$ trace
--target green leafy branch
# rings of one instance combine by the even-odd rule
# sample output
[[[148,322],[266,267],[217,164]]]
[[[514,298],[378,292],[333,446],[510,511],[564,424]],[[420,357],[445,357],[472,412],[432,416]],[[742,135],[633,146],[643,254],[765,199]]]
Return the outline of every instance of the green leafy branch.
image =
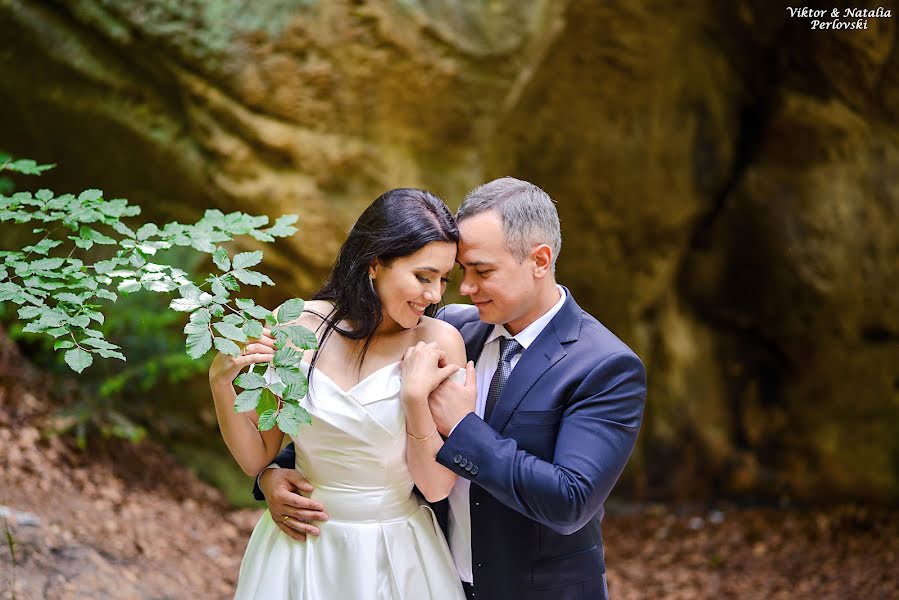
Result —
[[[242,284],[254,286],[275,285],[266,274],[251,269],[262,261],[262,251],[242,252],[232,257],[221,244],[245,234],[265,243],[295,234],[296,215],[281,216],[269,227],[269,217],[209,210],[194,225],[146,223],[134,230],[121,219],[140,215],[140,208],[122,199],[106,200],[101,190],[89,189],[76,196],[69,194],[58,196],[45,188],[34,193],[20,191],[9,196],[0,195],[0,221],[30,226],[40,240],[23,248],[0,250],[0,301],[18,304],[18,316],[25,324],[23,332],[53,336],[54,350],[63,351],[66,364],[78,374],[93,364],[94,356],[127,360],[119,346],[105,339],[102,332],[91,327],[92,323],[104,324],[103,304],[142,290],[159,293],[178,293],[169,305],[173,310],[190,313],[185,330],[187,355],[198,360],[213,348],[232,357],[241,353],[238,345],[263,334],[263,322],[269,326],[276,341],[274,368],[281,382],[268,382],[253,371],[242,375],[234,382],[244,390],[237,398],[234,411],[257,410],[260,430],[270,429],[276,422],[285,433],[296,435],[300,423],[311,421],[299,402],[307,392],[308,382],[299,367],[300,351],[317,347],[314,333],[299,325],[291,324],[302,312],[303,300],[288,300],[277,315],[245,298],[232,299]],[[158,252],[178,246],[209,254],[221,273],[208,275],[198,286],[183,269],[151,261]],[[29,160],[5,161],[0,165],[1,169],[35,176],[52,167]],[[72,256],[79,250],[87,251],[108,245],[110,256],[99,261]],[[64,256],[67,241],[73,245]]]

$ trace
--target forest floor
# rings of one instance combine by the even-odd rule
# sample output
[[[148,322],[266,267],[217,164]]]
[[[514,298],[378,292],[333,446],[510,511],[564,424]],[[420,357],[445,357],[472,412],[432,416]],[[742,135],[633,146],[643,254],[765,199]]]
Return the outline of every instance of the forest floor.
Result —
[[[134,445],[119,440],[92,445],[84,452],[65,439],[41,434],[52,417],[50,406],[17,377],[0,371],[0,538],[0,600],[92,598],[133,599],[223,599],[232,597],[241,555],[260,510],[230,508],[220,492],[200,480],[153,441]],[[603,523],[610,591],[615,600],[729,598],[749,599],[856,598],[871,600],[899,598],[899,511],[850,506],[823,509],[721,508],[717,510],[676,509],[662,505],[623,505],[610,512]]]

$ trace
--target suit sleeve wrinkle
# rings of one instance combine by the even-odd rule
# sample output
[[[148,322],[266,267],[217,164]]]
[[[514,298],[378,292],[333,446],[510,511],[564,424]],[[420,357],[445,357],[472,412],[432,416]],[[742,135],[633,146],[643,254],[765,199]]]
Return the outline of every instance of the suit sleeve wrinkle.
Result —
[[[489,458],[489,465],[477,479],[477,483],[506,505],[562,534],[570,534],[580,529],[599,511],[621,473],[634,446],[641,419],[645,394],[645,376],[642,364],[633,353],[623,352],[607,357],[595,366],[573,393],[576,399],[570,402],[561,420],[552,463],[519,449],[515,439],[502,437],[485,423],[472,421],[459,427],[463,432],[465,446]],[[610,367],[623,374],[609,376]]]

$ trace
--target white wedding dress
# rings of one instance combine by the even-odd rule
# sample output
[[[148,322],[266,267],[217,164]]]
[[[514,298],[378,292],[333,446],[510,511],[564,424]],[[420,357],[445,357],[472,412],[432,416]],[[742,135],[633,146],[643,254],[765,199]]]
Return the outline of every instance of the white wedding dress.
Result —
[[[312,416],[312,424],[301,426],[296,446],[296,467],[315,486],[311,497],[323,504],[331,519],[318,525],[321,536],[308,536],[305,542],[294,541],[280,530],[266,510],[252,533],[240,569],[235,600],[464,600],[464,594],[447,544],[431,509],[412,494],[413,482],[405,460],[406,441],[405,420],[400,397],[400,364],[394,363],[374,372],[348,391],[344,391],[319,369],[314,370],[311,391],[301,403]]]

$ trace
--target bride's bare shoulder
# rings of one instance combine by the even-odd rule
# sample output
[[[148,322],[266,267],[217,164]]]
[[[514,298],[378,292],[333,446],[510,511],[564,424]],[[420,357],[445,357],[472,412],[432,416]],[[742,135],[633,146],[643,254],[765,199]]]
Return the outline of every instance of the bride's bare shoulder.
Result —
[[[439,319],[427,317],[423,317],[417,327],[418,333],[417,339],[427,343],[436,342],[438,346],[458,360],[460,360],[464,363],[465,352],[463,339],[460,333],[454,326],[447,322]]]

